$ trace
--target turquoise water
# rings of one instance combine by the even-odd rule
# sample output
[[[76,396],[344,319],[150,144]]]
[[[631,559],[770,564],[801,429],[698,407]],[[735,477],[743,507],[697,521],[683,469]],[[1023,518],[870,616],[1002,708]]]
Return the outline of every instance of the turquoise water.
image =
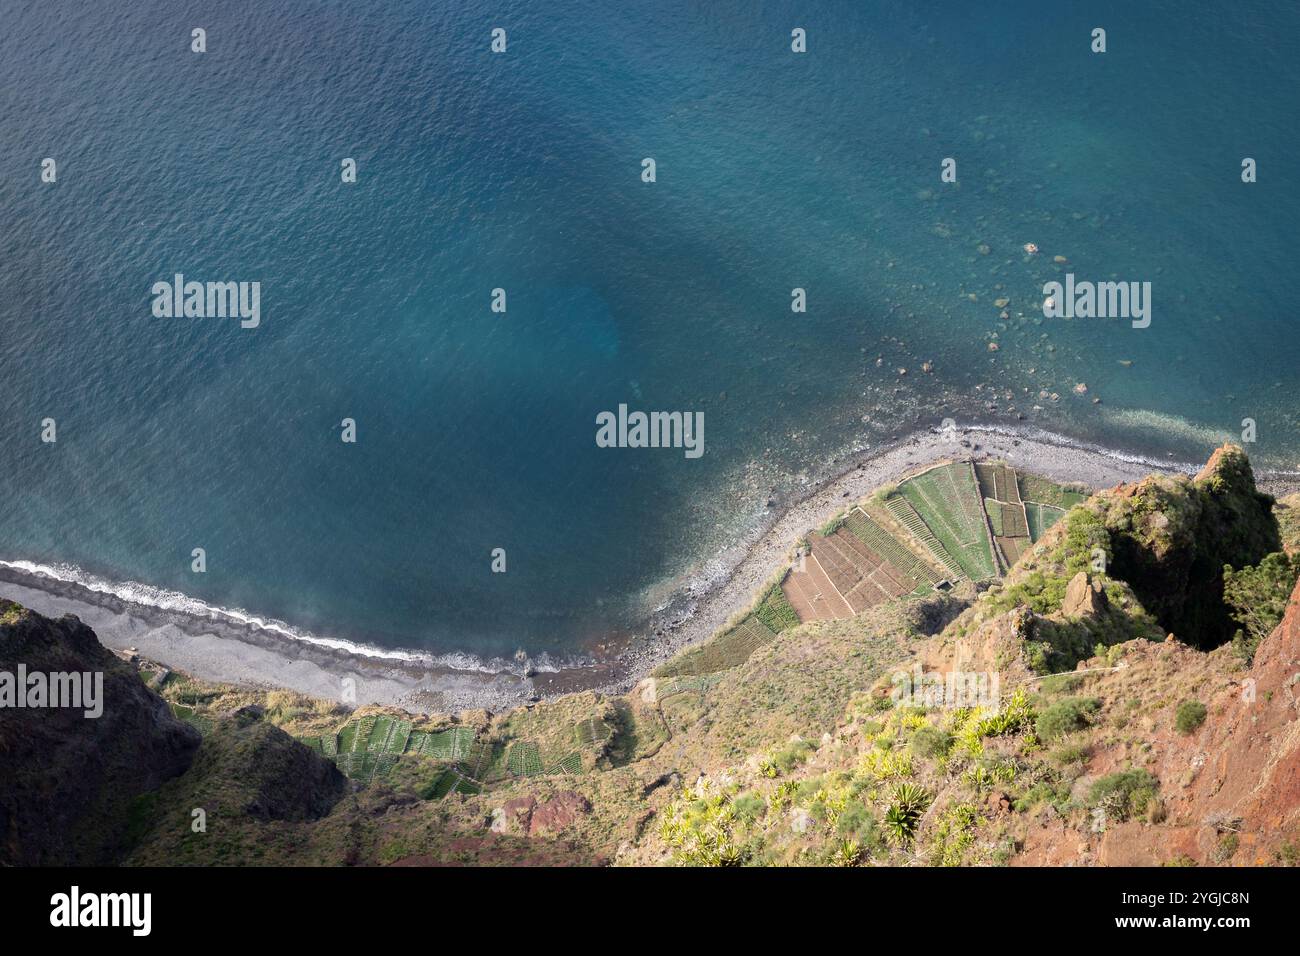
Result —
[[[566,3],[256,3],[8,4],[0,44],[0,500],[0,559],[76,565],[85,574],[168,589],[324,634],[387,646],[494,653],[573,650],[638,619],[682,575],[843,454],[951,418],[1047,430],[1157,458],[1195,459],[1255,418],[1257,462],[1292,469],[1300,458],[1292,278],[1300,200],[1291,165],[1300,151],[1300,10],[1292,3],[1004,4]],[[1081,278],[1152,281],[1152,327],[1102,320],[1046,320],[1035,310],[1043,283],[1069,270]],[[262,324],[152,317],[150,287],[178,271],[196,279],[261,281]],[[595,415],[618,407],[705,412],[707,453],[595,447]],[[1108,53],[1088,52],[1091,27],[1108,29]],[[791,27],[807,29],[809,53],[789,52]],[[958,159],[958,184],[940,183],[940,159]],[[1240,182],[1241,157],[1259,161],[1259,183]],[[193,26],[207,29],[208,53],[188,51]],[[358,160],[358,183],[340,183],[341,158]],[[791,288],[807,288],[808,313],[790,312]],[[494,26],[507,29],[507,53],[487,51]],[[58,183],[41,184],[39,162],[56,158]],[[358,443],[339,441],[342,418],[357,420]],[[508,573],[491,574],[491,550],[506,549]],[[45,417],[58,421],[57,444],[39,442]],[[192,548],[206,549],[208,572],[191,573]],[[488,308],[495,287],[508,291],[506,314]],[[639,180],[645,156],[657,160],[657,183]]]

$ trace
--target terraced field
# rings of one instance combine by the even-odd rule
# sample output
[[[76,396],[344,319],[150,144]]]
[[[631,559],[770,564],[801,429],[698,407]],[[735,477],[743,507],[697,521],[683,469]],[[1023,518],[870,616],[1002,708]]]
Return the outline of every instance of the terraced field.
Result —
[[[936,537],[917,511],[906,498],[896,495],[887,500],[886,507],[890,514],[917,540],[932,554],[936,562],[947,571],[951,581],[965,580],[966,575],[961,566]]]
[[[476,735],[472,729],[465,727],[453,727],[436,733],[416,733],[408,742],[408,752],[444,761],[458,761],[466,759],[471,753]]]
[[[926,594],[967,579],[991,580],[1013,565],[1064,511],[1058,506],[1025,498],[1029,492],[1054,502],[1070,503],[1083,497],[1042,478],[1020,475],[1005,462],[964,462],[940,465],[904,481],[895,490],[850,509],[807,538],[808,548],[780,586],[788,611],[800,621],[843,619],[886,601]],[[675,665],[672,674],[707,673],[748,655],[766,635],[738,626],[688,670]]]
[[[1067,511],[1076,504],[1082,502],[1086,496],[1080,493],[1068,490],[1046,479],[1033,475],[1020,474],[1017,481],[1020,496],[1023,501],[1050,506],[1062,511]]]
[[[933,468],[902,483],[898,490],[921,516],[925,523],[959,564],[966,575],[974,580],[988,580],[997,576],[998,569],[990,540],[979,488],[971,464],[967,462],[958,462]]]
[[[1001,462],[981,462],[974,465],[975,471],[981,494],[984,498],[990,498],[1000,501],[1016,504],[1021,504],[1016,471]]]
[[[736,666],[749,658],[755,651],[775,638],[776,634],[800,624],[801,617],[786,595],[782,587],[773,587],[752,613],[733,626],[700,645],[678,656],[655,672],[655,676],[662,677],[709,674]]]
[[[613,735],[613,730],[605,721],[594,718],[587,718],[574,725],[575,742],[581,747],[587,747],[606,744]]]
[[[808,554],[800,565],[791,570],[782,584],[782,589],[792,607],[796,610],[800,621],[847,618],[853,616],[854,611],[835,587],[827,573],[814,554]]]
[[[846,518],[844,527],[880,556],[887,565],[911,587],[911,592],[918,595],[928,593],[939,579],[939,575],[918,555],[884,529],[860,508],[854,508]]]
[[[1028,528],[1031,541],[1036,543],[1050,527],[1064,516],[1065,511],[1059,508],[1028,501],[1024,503],[1028,524]]]
[[[1008,570],[1031,545],[1027,515],[1019,493],[1019,483],[1015,471],[1003,463],[977,463],[974,467],[977,480],[983,499],[983,506],[994,536],[994,542],[1002,570]]]
[[[855,613],[905,593],[904,589],[877,573],[882,564],[878,556],[874,555],[860,539],[841,527],[828,536],[810,535],[811,553],[826,572],[832,584]]]
[[[1030,539],[1035,542],[1071,508],[1085,499],[1084,494],[1068,490],[1046,479],[1032,475],[1018,475],[1018,489],[1024,503]]]
[[[482,786],[476,782],[466,777],[456,768],[447,768],[435,776],[426,787],[419,792],[424,799],[440,800],[453,792],[469,794],[481,793]]]
[[[528,776],[540,774],[542,770],[542,763],[539,749],[537,745],[529,741],[518,741],[511,745],[507,761],[509,773],[514,776]]]
[[[403,757],[421,757],[456,765],[454,769],[460,777],[471,778],[482,762],[483,748],[476,745],[476,733],[469,727],[453,727],[437,732],[413,731],[411,721],[381,715],[369,715],[347,723],[338,732],[302,739],[304,743],[325,757],[333,760],[343,773],[353,779],[366,783],[390,775]],[[456,780],[447,783],[447,790],[456,788]]]

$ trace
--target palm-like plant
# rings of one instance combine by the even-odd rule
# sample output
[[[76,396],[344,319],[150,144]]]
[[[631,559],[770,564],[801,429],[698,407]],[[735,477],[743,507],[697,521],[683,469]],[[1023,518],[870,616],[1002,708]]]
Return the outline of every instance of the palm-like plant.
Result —
[[[888,837],[897,844],[904,845],[912,839],[919,824],[921,816],[931,803],[932,797],[921,785],[913,783],[902,783],[894,788],[891,804],[886,810],[883,821]]]

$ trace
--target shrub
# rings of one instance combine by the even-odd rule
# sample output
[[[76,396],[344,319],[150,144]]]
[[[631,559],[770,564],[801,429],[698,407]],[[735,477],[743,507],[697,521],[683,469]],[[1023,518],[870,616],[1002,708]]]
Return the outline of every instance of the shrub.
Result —
[[[767,808],[766,800],[759,794],[750,792],[736,797],[733,801],[733,806],[736,817],[741,820],[748,822],[752,822],[763,816]]]
[[[1087,717],[1100,709],[1101,703],[1097,698],[1065,698],[1050,705],[1040,713],[1035,726],[1038,737],[1043,740],[1054,740],[1087,727],[1089,722]]]
[[[904,778],[913,775],[913,763],[909,753],[901,751],[896,753],[891,750],[873,749],[865,754],[860,765],[860,770],[877,780],[885,780],[891,778]]]
[[[978,790],[988,790],[996,784],[1008,784],[1014,781],[1017,775],[1017,767],[1013,760],[1005,759],[994,759],[987,757],[979,757],[971,767],[967,769],[962,778],[964,783]]]
[[[1073,692],[1083,683],[1084,677],[1076,673],[1055,674],[1043,679],[1040,684],[1041,691],[1046,694],[1061,694]]]
[[[1036,713],[1023,688],[1019,688],[1003,701],[998,712],[978,721],[977,728],[982,737],[997,736],[1021,731],[1034,721]]]
[[[1070,801],[1070,784],[1063,780],[1054,781],[1042,780],[1035,784],[1020,797],[1013,801],[1013,809],[1019,813],[1026,813],[1044,802],[1060,812],[1064,812],[1068,808]]]
[[[878,836],[875,819],[866,805],[857,801],[848,803],[839,815],[836,825],[836,833],[843,838],[855,840],[861,844],[868,845],[877,842]]]
[[[1159,784],[1158,780],[1145,769],[1133,768],[1129,770],[1112,773],[1096,780],[1091,789],[1090,798],[1093,805],[1104,809],[1121,822],[1141,813],[1146,809],[1147,804],[1156,794]]]
[[[818,533],[824,537],[828,537],[833,534],[846,523],[846,515],[840,514],[830,519],[821,526]]]
[[[917,730],[912,737],[910,747],[913,752],[923,757],[937,759],[946,755],[953,743],[953,735],[937,727],[931,726],[925,726]]]
[[[1084,744],[1065,744],[1053,752],[1052,757],[1063,766],[1078,763],[1085,763],[1090,755],[1090,749]]]
[[[1229,861],[1236,853],[1239,845],[1239,837],[1235,832],[1222,835],[1215,849],[1214,854],[1216,862],[1225,863]]]
[[[1266,555],[1257,565],[1234,571],[1230,565],[1225,565],[1223,570],[1224,600],[1232,609],[1232,616],[1242,628],[1233,639],[1233,645],[1238,655],[1248,663],[1252,661],[1259,644],[1281,621],[1300,572],[1300,557],[1292,558],[1282,551]]]
[[[704,785],[697,788],[686,787],[677,798],[670,803],[661,819],[660,835],[672,849],[674,859],[678,864],[704,866],[736,865],[743,862],[749,852],[743,842],[745,821],[739,817],[733,804],[726,793],[715,791]]]
[[[958,866],[964,864],[966,854],[975,843],[975,835],[974,830],[979,820],[975,807],[970,804],[957,804],[944,811],[939,820],[934,843],[931,849],[931,865],[940,866]]]
[[[1168,811],[1162,799],[1155,797],[1149,800],[1146,813],[1147,821],[1152,824],[1157,824],[1162,823],[1167,819]]]
[[[1205,721],[1207,714],[1207,707],[1198,701],[1184,701],[1178,705],[1176,713],[1175,724],[1178,731],[1185,735],[1190,734],[1200,727]]]
[[[848,839],[840,842],[836,847],[831,860],[833,865],[844,867],[853,867],[860,864],[863,854],[861,845],[857,840]]]
[[[792,802],[797,806],[808,806],[815,802],[823,789],[823,779],[819,777],[811,777],[796,783]]]
[[[1104,565],[1108,567],[1113,556],[1110,534],[1101,518],[1086,508],[1073,508],[1066,517],[1066,537],[1057,556],[1064,559],[1067,578],[1071,577],[1079,571],[1091,571],[1095,550],[1100,550],[1104,555]]]
[[[773,755],[772,760],[782,773],[789,773],[804,762],[815,749],[815,745],[811,742],[806,740],[799,740],[787,746]]]

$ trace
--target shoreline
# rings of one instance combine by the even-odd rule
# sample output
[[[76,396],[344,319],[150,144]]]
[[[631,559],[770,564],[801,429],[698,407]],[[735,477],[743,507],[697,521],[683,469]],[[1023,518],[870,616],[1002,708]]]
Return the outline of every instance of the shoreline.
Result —
[[[1188,462],[1161,462],[1128,453],[1074,443],[1063,436],[973,425],[947,432],[917,431],[893,443],[853,454],[797,499],[771,508],[766,519],[743,538],[707,559],[693,581],[686,582],[634,637],[608,658],[538,672],[532,666],[495,661],[473,668],[454,665],[471,655],[443,656],[360,647],[343,641],[297,635],[279,623],[207,609],[209,613],[140,603],[82,583],[0,563],[0,595],[51,618],[71,612],[96,631],[104,645],[119,652],[134,649],[141,656],[203,680],[272,689],[282,688],[353,705],[382,704],[420,713],[452,712],[475,709],[500,710],[577,691],[624,692],[677,652],[712,635],[782,567],[799,537],[845,506],[938,461],[956,458],[1001,458],[1021,470],[1056,480],[1082,483],[1094,491],[1153,473],[1194,474],[1202,465]],[[1279,496],[1300,490],[1300,474],[1261,472],[1255,476],[1260,487]]]

